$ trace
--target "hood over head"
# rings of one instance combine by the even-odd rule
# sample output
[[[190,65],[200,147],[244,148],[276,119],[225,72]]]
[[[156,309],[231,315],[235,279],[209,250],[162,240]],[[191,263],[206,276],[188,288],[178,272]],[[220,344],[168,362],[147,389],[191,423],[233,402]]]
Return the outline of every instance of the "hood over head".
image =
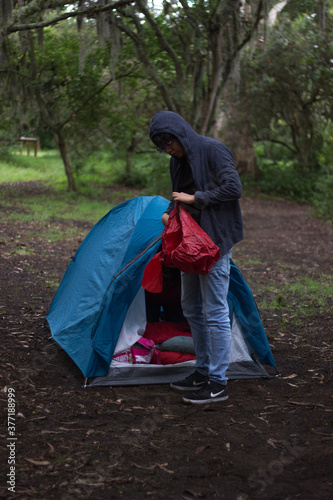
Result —
[[[171,134],[177,138],[184,148],[187,154],[193,149],[197,142],[199,136],[186,121],[186,120],[176,113],[171,111],[159,111],[154,114],[151,122],[149,135],[150,139],[159,134]]]

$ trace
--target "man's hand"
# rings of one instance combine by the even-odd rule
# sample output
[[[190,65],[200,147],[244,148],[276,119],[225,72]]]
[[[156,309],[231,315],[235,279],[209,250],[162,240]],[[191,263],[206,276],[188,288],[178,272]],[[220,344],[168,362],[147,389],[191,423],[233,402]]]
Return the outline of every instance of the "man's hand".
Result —
[[[166,226],[169,218],[169,214],[165,213],[163,213],[162,218],[162,220],[161,218],[163,224]]]
[[[173,192],[172,195],[172,200],[176,202],[177,203],[194,204],[195,202],[195,195],[191,195],[186,193],[181,192],[179,193],[177,192]]]

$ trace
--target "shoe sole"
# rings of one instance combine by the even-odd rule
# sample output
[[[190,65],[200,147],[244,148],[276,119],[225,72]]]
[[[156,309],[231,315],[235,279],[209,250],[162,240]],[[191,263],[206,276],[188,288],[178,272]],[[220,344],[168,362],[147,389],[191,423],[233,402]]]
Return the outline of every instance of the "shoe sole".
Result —
[[[210,403],[221,402],[227,400],[229,396],[223,396],[223,397],[211,399],[201,400],[190,399],[185,397],[182,398],[183,402],[187,403],[188,404],[206,404]]]
[[[186,387],[182,386],[178,386],[172,383],[170,383],[170,387],[175,390],[182,391],[190,391],[194,392],[196,390],[200,389],[204,384],[204,383],[194,386]]]

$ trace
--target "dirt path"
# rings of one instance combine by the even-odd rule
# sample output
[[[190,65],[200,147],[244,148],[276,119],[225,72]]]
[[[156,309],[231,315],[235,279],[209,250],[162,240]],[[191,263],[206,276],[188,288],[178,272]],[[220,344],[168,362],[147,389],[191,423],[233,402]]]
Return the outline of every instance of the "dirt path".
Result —
[[[278,296],[279,309],[262,311],[263,321],[281,377],[261,380],[233,381],[229,383],[230,399],[226,402],[197,408],[182,404],[180,395],[170,390],[168,386],[153,386],[82,389],[82,375],[68,356],[53,343],[42,324],[55,292],[51,282],[60,279],[82,238],[52,243],[40,239],[40,228],[34,223],[1,222],[0,227],[0,275],[1,391],[2,409],[0,494],[3,498],[38,499],[148,499],[222,499],[231,500],[262,499],[289,500],[297,498],[323,500],[331,498],[333,489],[332,462],[332,341],[333,325],[332,298],[327,301],[328,311],[294,318],[293,311],[305,304],[284,303],[283,293]],[[333,232],[326,224],[311,217],[307,207],[281,201],[242,199],[246,239],[234,249],[234,259],[252,289],[258,303],[274,300],[282,285],[295,282],[303,276],[323,279],[332,273]],[[15,397],[15,441],[8,440],[7,406],[8,396]],[[15,473],[15,493],[7,490],[6,475]],[[79,229],[83,237],[91,227],[81,224]],[[8,214],[16,208],[6,206],[2,209]],[[7,461],[15,457],[15,471]]]

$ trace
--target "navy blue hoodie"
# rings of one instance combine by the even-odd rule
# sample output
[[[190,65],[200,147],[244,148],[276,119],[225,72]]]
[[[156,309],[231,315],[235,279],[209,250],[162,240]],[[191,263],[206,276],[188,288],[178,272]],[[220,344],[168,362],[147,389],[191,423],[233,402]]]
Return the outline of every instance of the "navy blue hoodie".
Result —
[[[195,194],[195,206],[200,209],[200,224],[203,229],[219,247],[222,255],[226,254],[235,244],[243,239],[243,226],[239,200],[241,196],[242,188],[238,173],[235,168],[232,153],[225,145],[214,139],[199,135],[192,128],[180,115],[170,111],[158,111],[153,117],[150,127],[149,135],[151,139],[158,134],[166,133],[174,135],[182,145],[189,160],[193,178],[197,190]],[[179,192],[178,187],[182,162],[172,156],[170,160],[170,172],[173,192]],[[172,201],[167,210],[169,214],[175,205]]]

